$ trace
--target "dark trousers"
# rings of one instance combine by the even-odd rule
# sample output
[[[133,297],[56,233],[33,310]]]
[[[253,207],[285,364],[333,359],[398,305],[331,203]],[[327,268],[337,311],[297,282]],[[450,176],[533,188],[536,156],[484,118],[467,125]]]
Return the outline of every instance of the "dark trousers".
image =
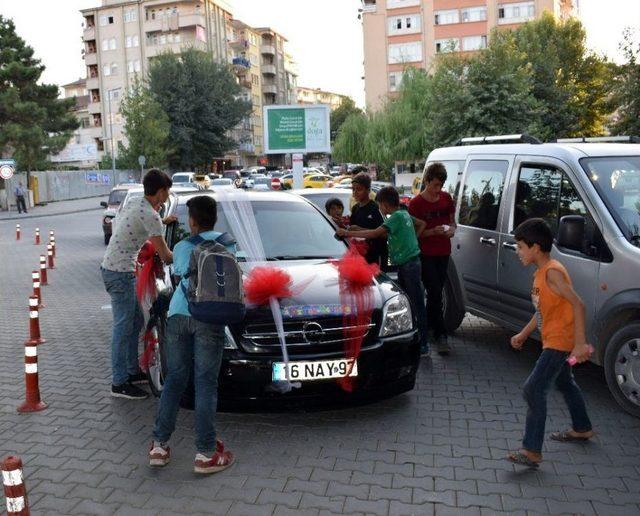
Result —
[[[424,351],[428,351],[427,324],[425,309],[424,288],[421,279],[421,262],[417,256],[406,263],[398,266],[398,283],[408,296],[420,336],[421,347]]]
[[[537,453],[541,452],[544,436],[547,413],[547,393],[553,382],[562,394],[569,410],[571,417],[573,430],[577,432],[587,432],[591,430],[592,426],[586,410],[586,405],[581,391],[574,378],[571,366],[567,362],[570,353],[544,348],[524,386],[523,394],[528,406],[523,447],[527,450]]]
[[[27,209],[25,200],[24,196],[16,196],[16,202],[19,214],[20,213],[22,213],[23,210],[26,214],[27,213]]]
[[[446,328],[444,323],[443,310],[443,290],[447,277],[447,273],[449,256],[429,256],[421,255],[422,267],[422,280],[427,293],[426,305],[427,319],[427,324],[435,340],[446,335]]]

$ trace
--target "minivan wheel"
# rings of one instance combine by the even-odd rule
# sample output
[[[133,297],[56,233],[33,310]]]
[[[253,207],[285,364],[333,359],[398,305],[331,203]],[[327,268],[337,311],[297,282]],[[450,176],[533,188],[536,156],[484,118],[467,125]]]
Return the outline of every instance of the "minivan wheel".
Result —
[[[623,409],[636,417],[640,417],[640,323],[626,325],[616,332],[610,339],[607,346],[604,359],[605,374],[608,386],[614,398]]]
[[[149,381],[150,390],[155,397],[160,397],[163,388],[167,370],[165,355],[163,351],[163,345],[165,337],[165,325],[163,320],[157,327],[158,335],[158,343],[156,346],[155,352],[150,361],[148,373],[147,374]]]
[[[446,331],[450,334],[459,328],[465,316],[465,312],[462,307],[458,306],[451,281],[448,277],[443,289],[443,317]]]

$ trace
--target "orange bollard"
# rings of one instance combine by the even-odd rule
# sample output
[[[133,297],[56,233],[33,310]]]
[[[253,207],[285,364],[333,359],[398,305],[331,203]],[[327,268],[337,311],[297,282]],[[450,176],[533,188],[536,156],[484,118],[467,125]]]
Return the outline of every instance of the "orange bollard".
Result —
[[[45,255],[40,255],[40,270],[41,286],[47,286],[48,284],[48,280],[46,264],[47,259]]]
[[[16,224],[16,239],[18,242],[21,238],[21,231],[20,224]]]
[[[1,464],[4,492],[6,500],[7,512],[7,516],[29,516],[30,514],[26,490],[22,468],[23,467],[21,459],[15,456],[8,456],[3,459]]]
[[[29,329],[29,339],[27,342],[32,345],[37,345],[42,344],[46,342],[41,336],[39,321],[39,315],[38,298],[35,296],[31,296],[29,299],[29,314],[30,318]]]
[[[42,308],[45,306],[42,301],[42,297],[40,279],[40,275],[39,271],[32,271],[33,289],[33,296],[38,299],[38,308]]]
[[[54,260],[53,251],[51,244],[48,244],[47,247],[48,263],[48,267],[49,269],[53,269],[55,268],[54,264]]]
[[[26,341],[25,344],[25,374],[26,400],[17,409],[18,413],[35,412],[43,410],[47,408],[47,404],[41,400],[39,388],[38,368],[37,347]]]
[[[54,259],[56,256],[55,236],[53,230],[50,231],[49,242],[52,247],[53,255]]]
[[[35,231],[35,241],[34,245],[40,245],[40,232],[39,228],[36,228]]]

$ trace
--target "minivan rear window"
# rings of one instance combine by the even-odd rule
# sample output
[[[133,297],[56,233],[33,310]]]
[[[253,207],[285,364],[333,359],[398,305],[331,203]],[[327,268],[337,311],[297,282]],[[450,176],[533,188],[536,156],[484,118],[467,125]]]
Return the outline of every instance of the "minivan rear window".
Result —
[[[459,216],[459,224],[489,230],[497,230],[498,217],[504,184],[509,165],[509,161],[491,160],[473,160],[469,162],[463,186]]]

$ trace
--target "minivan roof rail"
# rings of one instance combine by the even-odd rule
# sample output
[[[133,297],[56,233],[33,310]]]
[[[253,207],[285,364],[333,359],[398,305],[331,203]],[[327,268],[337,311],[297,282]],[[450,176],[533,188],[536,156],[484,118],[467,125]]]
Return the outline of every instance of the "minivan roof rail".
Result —
[[[455,146],[472,145],[494,144],[517,143],[542,144],[542,142],[538,139],[532,136],[525,134],[511,134],[509,135],[481,136],[479,137],[467,137],[459,139],[456,143]]]
[[[603,137],[585,137],[565,138],[555,139],[550,142],[554,143],[640,143],[640,137],[636,136],[605,136]]]

